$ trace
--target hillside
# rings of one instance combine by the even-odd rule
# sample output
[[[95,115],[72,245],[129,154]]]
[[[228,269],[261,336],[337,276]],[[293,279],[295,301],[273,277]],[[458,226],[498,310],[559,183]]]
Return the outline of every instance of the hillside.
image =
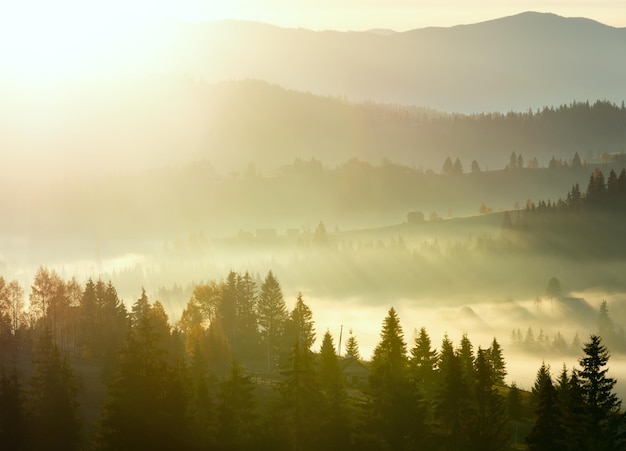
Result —
[[[162,54],[156,67],[177,73],[190,73],[211,81],[256,78],[297,90],[305,90],[324,95],[346,95],[350,100],[422,105],[453,112],[469,112],[523,110],[578,101],[605,99],[618,103],[626,98],[626,89],[622,82],[626,77],[626,63],[622,57],[626,48],[626,30],[609,27],[590,20],[529,12],[492,21],[446,28],[426,28],[400,33],[386,34],[366,32],[317,32],[301,29],[285,29],[258,23],[228,21],[191,25],[179,25],[172,33],[170,52]]]
[[[290,90],[258,81],[223,82],[212,84],[187,78],[155,77],[120,82],[79,84],[57,88],[0,87],[0,129],[2,165],[0,171],[4,179],[34,182],[52,178],[91,178],[109,173],[131,172],[208,160],[219,173],[244,172],[251,162],[263,173],[272,172],[297,158],[307,160],[314,158],[328,165],[340,165],[354,157],[376,165],[385,159],[427,171],[440,172],[446,157],[459,158],[467,172],[473,159],[483,170],[504,168],[512,152],[523,155],[526,163],[535,157],[544,168],[552,157],[570,160],[576,152],[590,163],[600,162],[602,153],[617,153],[626,151],[626,108],[606,102],[578,103],[523,113],[464,115],[448,115],[428,108],[372,103],[353,103],[337,98]]]

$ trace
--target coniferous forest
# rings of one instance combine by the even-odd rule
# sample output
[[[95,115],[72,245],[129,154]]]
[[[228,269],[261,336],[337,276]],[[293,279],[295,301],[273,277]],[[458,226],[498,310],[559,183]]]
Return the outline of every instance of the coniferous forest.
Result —
[[[75,279],[64,280],[54,271],[40,266],[29,291],[30,308],[24,309],[24,289],[15,281],[0,280],[2,374],[0,382],[0,441],[5,449],[101,449],[105,450],[170,449],[461,449],[490,450],[517,449],[525,444],[530,449],[614,450],[625,447],[626,420],[614,388],[616,381],[608,373],[610,353],[599,335],[591,334],[579,348],[578,368],[553,368],[537,360],[537,376],[530,392],[506,383],[507,359],[496,336],[488,348],[475,347],[468,335],[431,337],[425,327],[409,342],[393,306],[382,320],[379,339],[369,361],[360,358],[358,337],[351,333],[341,354],[331,332],[316,330],[314,314],[301,294],[289,312],[277,276],[270,270],[260,285],[247,273],[230,272],[223,281],[197,285],[179,320],[171,324],[161,302],[148,299],[145,290],[127,309],[111,283],[91,279],[82,287]],[[320,346],[313,346],[318,333]]]

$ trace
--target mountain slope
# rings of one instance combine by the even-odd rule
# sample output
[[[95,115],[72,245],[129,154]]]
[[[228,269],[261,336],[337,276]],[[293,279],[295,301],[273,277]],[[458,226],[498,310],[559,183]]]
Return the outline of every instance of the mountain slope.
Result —
[[[626,98],[626,57],[626,30],[609,27],[587,19],[565,18],[550,14],[524,13],[519,15],[476,24],[444,28],[425,28],[402,33],[383,34],[367,32],[316,32],[299,29],[286,29],[258,23],[227,21],[181,26],[176,32],[171,51],[162,55],[161,67],[199,75],[211,81],[230,79],[255,78],[295,89],[327,95],[345,95],[354,100],[370,100],[392,103],[425,105],[444,110],[466,112],[519,110],[586,100],[608,99],[617,103]]]

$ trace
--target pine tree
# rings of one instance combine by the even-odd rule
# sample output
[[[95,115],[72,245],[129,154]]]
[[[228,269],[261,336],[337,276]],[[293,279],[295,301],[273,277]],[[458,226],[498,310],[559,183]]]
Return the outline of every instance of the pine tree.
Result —
[[[461,449],[462,445],[468,440],[466,424],[467,417],[471,418],[475,414],[471,411],[470,390],[468,381],[464,376],[464,372],[459,355],[454,350],[453,344],[446,334],[442,341],[441,349],[439,353],[439,381],[435,403],[435,413],[448,449]]]
[[[314,327],[314,322],[312,318],[312,310],[304,303],[301,292],[299,293],[297,299],[296,304],[290,315],[288,326],[288,339],[291,341],[290,346],[297,342],[302,351],[310,351],[316,337]]]
[[[352,328],[349,331],[349,337],[346,343],[345,354],[346,357],[351,357],[357,360],[361,360],[358,343],[356,338],[353,334]]]
[[[564,364],[562,371],[557,380],[556,389],[558,398],[559,408],[562,418],[562,426],[564,430],[564,439],[562,449],[574,451],[585,450],[591,450],[587,434],[584,432],[587,426],[587,411],[578,379],[575,371],[573,371],[570,377]]]
[[[620,411],[621,401],[613,391],[616,381],[615,379],[607,376],[608,368],[605,368],[610,356],[607,349],[602,343],[601,338],[596,335],[591,335],[589,341],[584,344],[583,350],[585,354],[579,361],[581,369],[576,372],[580,382],[583,398],[587,406],[589,418],[587,433],[595,450],[617,449],[621,446],[626,446],[626,441],[621,437],[625,425],[624,416]]]
[[[425,425],[425,415],[424,406],[415,386],[412,382],[409,373],[407,353],[399,318],[392,307],[384,321],[379,342],[374,350],[371,362],[369,379],[371,392],[371,426],[373,430],[377,431],[383,446],[399,450],[417,447],[428,441]]]
[[[332,337],[328,331],[324,335],[319,353],[318,366],[319,381],[322,397],[321,415],[322,423],[321,427],[322,431],[321,444],[321,449],[341,449],[347,447],[350,442],[350,428],[346,403],[347,398],[343,386],[343,376],[339,364],[339,360],[334,346]]]
[[[494,384],[499,385],[504,385],[504,378],[507,373],[506,371],[504,358],[502,349],[494,336],[491,346],[488,350],[488,355],[492,370],[494,380]]]
[[[445,161],[442,169],[442,173],[445,175],[450,175],[454,174],[454,166],[450,157],[448,156]]]
[[[475,372],[476,376],[475,385],[475,415],[471,416],[472,425],[469,429],[470,443],[469,449],[498,451],[506,448],[509,438],[508,421],[504,399],[497,391],[493,385],[494,378],[492,365],[490,361],[489,351],[479,348],[475,360]]]
[[[532,392],[532,397],[535,408],[536,419],[532,429],[526,439],[528,445],[528,449],[532,451],[539,450],[553,450],[562,448],[565,438],[565,431],[562,424],[562,419],[558,401],[558,396],[551,379],[549,368],[544,362],[538,372]]]
[[[431,340],[425,328],[421,327],[418,337],[415,338],[415,344],[411,351],[411,356],[410,363],[415,381],[418,384],[425,394],[433,394],[437,368],[438,355],[436,349],[431,349]]]
[[[260,338],[258,332],[257,316],[256,312],[257,296],[257,285],[247,271],[243,276],[238,276],[237,282],[238,302],[237,306],[238,326],[237,336],[239,345],[236,353],[243,358],[250,359],[257,355],[259,351]]]
[[[230,271],[221,291],[221,298],[218,307],[218,314],[223,330],[234,353],[236,356],[237,352],[239,338],[237,333],[239,328],[238,322],[238,300],[237,275],[234,271]]]
[[[457,157],[455,160],[453,167],[453,173],[456,175],[462,175],[463,173],[463,167],[461,162],[459,158]]]
[[[257,308],[258,323],[266,346],[268,371],[272,372],[277,361],[280,349],[279,347],[283,337],[288,317],[284,299],[281,288],[277,280],[271,271],[269,271],[261,287]]]
[[[456,352],[459,358],[462,370],[463,376],[469,385],[474,379],[474,359],[473,346],[466,333],[465,332],[462,336],[459,346]]]

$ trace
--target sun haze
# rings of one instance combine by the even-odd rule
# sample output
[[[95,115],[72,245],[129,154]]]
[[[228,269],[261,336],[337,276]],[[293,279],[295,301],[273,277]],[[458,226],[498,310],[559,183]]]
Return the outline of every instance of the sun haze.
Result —
[[[433,2],[376,1],[358,2],[353,0],[333,1],[236,0],[227,2],[188,0],[179,1],[165,0],[150,2],[142,0],[97,2],[28,0],[5,4],[0,11],[0,50],[4,56],[0,78],[23,82],[46,82],[62,80],[90,79],[150,72],[151,66],[167,37],[166,23],[171,25],[175,21],[202,22],[226,19],[234,19],[265,22],[283,27],[301,27],[315,30],[334,29],[342,31],[386,28],[401,31],[430,26],[446,26],[484,21],[529,10],[551,12],[565,16],[584,16],[618,27],[626,25],[625,2],[577,2],[572,6],[571,2],[554,1],[544,2],[530,1],[500,2],[482,1],[469,6],[464,2],[453,1]]]

